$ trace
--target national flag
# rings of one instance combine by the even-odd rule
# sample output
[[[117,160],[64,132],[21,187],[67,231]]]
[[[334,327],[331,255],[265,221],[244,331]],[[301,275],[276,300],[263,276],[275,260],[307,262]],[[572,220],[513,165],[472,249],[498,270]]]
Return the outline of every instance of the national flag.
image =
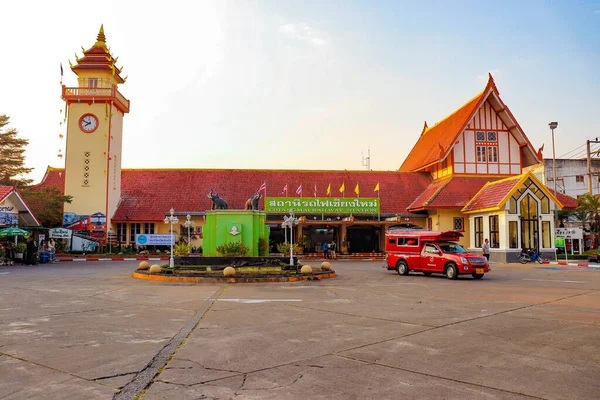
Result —
[[[317,197],[317,187],[315,182],[314,187],[314,197]]]
[[[378,182],[374,190],[374,191],[378,192],[380,189],[379,183]]]
[[[358,182],[354,190],[357,195],[359,195],[359,185]]]
[[[297,195],[301,195],[302,193],[302,184],[297,188],[296,193]]]
[[[258,192],[260,192],[264,190],[265,192],[266,190],[266,182],[262,184],[258,190]]]
[[[287,196],[288,187],[287,182],[286,184],[282,190],[282,194],[286,194]]]
[[[331,194],[331,184],[329,184],[326,191],[326,194],[329,195]]]
[[[343,183],[341,187],[340,186],[339,191],[340,193],[344,193],[345,189],[345,183]]]

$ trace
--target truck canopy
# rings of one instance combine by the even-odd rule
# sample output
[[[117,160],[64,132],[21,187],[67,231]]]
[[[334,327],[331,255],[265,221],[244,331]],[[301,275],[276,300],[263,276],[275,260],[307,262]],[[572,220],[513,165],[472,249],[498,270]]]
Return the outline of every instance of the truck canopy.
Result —
[[[394,230],[390,230],[386,232],[386,237],[396,237],[413,238],[417,238],[421,241],[456,241],[464,236],[461,232],[455,231],[445,231],[441,232],[437,231],[424,231]]]

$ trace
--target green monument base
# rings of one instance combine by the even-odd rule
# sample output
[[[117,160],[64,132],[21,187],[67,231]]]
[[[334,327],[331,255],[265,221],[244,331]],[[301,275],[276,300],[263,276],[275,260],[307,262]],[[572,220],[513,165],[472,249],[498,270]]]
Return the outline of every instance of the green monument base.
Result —
[[[217,246],[223,245],[230,242],[242,242],[247,245],[250,249],[246,256],[264,256],[268,255],[269,248],[268,248],[270,229],[268,225],[265,225],[266,215],[265,211],[241,210],[211,210],[206,213],[206,222],[203,228],[203,256],[221,256],[217,252]],[[260,249],[259,242],[262,242],[264,248]]]

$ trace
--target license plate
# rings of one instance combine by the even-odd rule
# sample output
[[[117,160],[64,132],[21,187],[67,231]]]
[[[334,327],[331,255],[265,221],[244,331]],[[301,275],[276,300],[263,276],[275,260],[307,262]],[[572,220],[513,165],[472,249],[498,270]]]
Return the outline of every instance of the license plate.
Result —
[[[482,268],[476,268],[475,271],[476,274],[484,274],[484,269]]]

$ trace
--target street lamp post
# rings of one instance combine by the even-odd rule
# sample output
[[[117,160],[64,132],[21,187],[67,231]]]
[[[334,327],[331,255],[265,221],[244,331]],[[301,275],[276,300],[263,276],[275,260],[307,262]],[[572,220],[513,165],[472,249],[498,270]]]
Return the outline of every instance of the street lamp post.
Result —
[[[284,216],[284,222],[282,223],[282,227],[284,227],[284,231],[288,226],[290,229],[290,266],[294,266],[293,257],[293,234],[292,230],[294,225],[298,225],[299,221],[299,219],[295,217],[292,210],[290,210],[290,216]]]
[[[173,224],[177,224],[180,220],[175,216],[174,215],[174,210],[172,207],[170,210],[170,216],[166,216],[164,220],[165,225],[166,224],[170,224],[171,243],[170,250],[170,268],[174,268],[173,247],[174,243],[173,232]]]
[[[190,227],[194,228],[195,226],[195,222],[191,220],[191,216],[189,213],[186,217],[186,221],[184,225],[184,226],[188,228],[188,245],[192,246],[191,245],[190,238]]]
[[[557,185],[556,168],[555,161],[556,163],[555,156],[555,144],[554,133],[554,129],[556,129],[558,125],[558,122],[551,122],[548,124],[552,132],[552,143],[553,163],[553,172],[554,192],[555,196],[557,193]]]

